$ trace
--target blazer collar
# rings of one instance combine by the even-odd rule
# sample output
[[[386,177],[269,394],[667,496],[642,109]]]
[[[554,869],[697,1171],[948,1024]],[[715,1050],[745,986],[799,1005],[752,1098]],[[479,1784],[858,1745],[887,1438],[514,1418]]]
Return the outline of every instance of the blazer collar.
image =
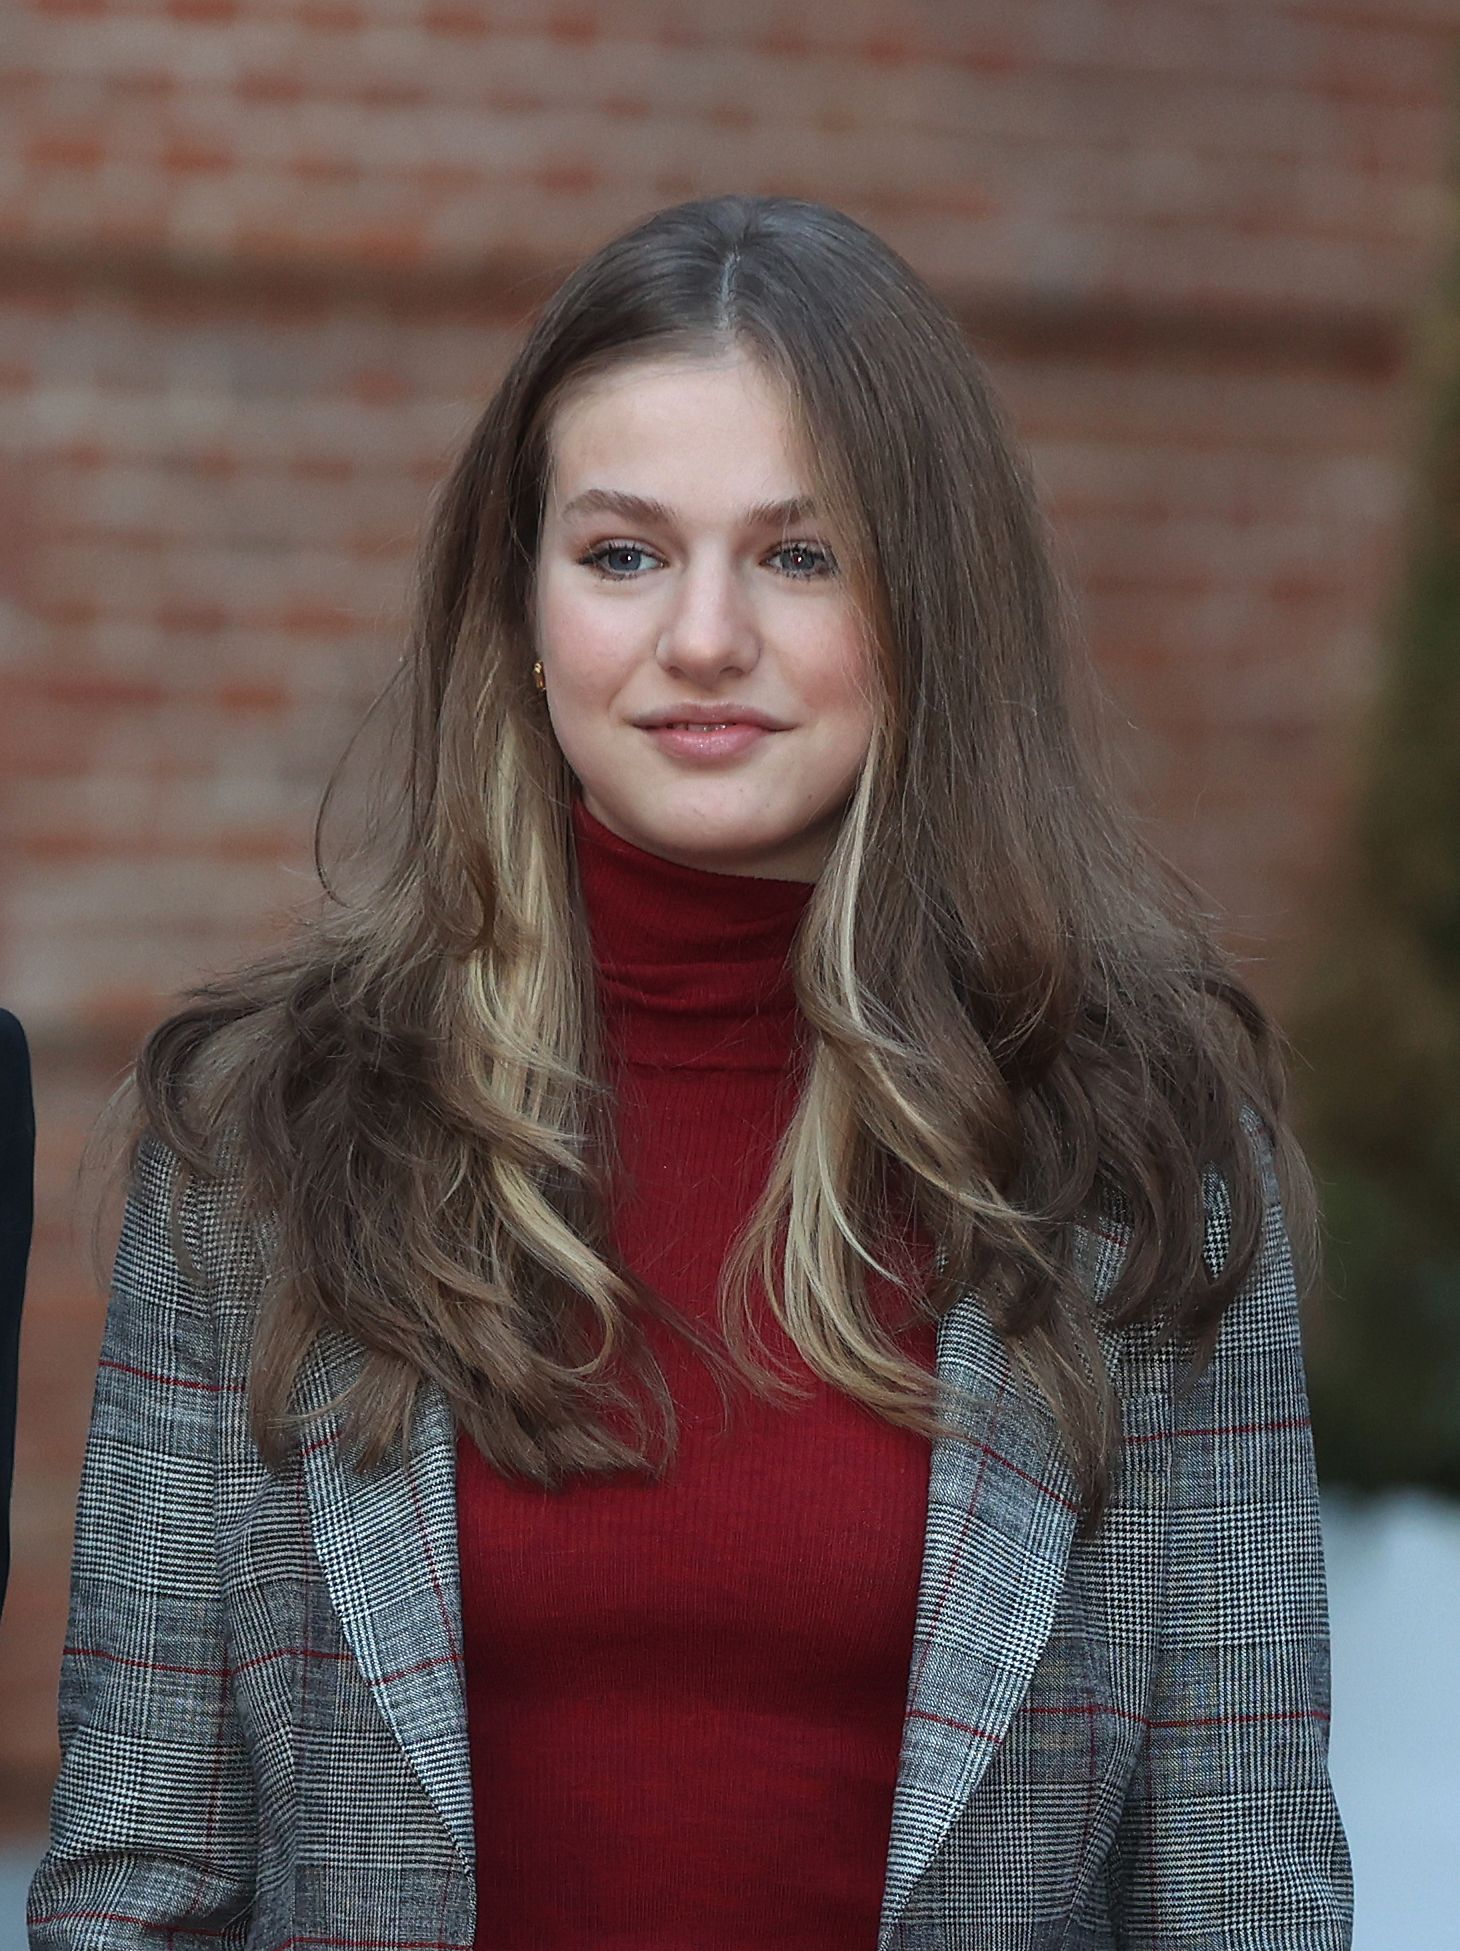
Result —
[[[935,1439],[932,1449],[924,1552],[878,1949],[887,1951],[909,1896],[997,1753],[1048,1641],[1078,1518],[1078,1487],[1066,1462],[1055,1418],[1042,1398],[1015,1377],[1006,1350],[976,1294],[968,1292],[945,1318],[937,1336],[939,1377],[968,1393],[949,1418],[964,1436]],[[1082,1264],[1109,1280],[1115,1239],[1080,1233],[1076,1246]],[[1112,1376],[1119,1358],[1120,1334],[1098,1327],[1101,1350]]]
[[[1048,1638],[1077,1520],[1076,1492],[1050,1412],[1015,1378],[1002,1342],[972,1291],[944,1318],[938,1333],[938,1376],[968,1392],[957,1422],[965,1436],[932,1443],[925,1542],[899,1769],[894,1799],[879,1951],[884,1951],[910,1894],[1002,1743]],[[306,1490],[316,1550],[341,1627],[377,1703],[453,1837],[465,1868],[474,1868],[473,1809],[466,1718],[455,1501],[456,1431],[446,1398],[433,1384],[423,1386],[404,1461],[361,1475],[339,1455],[335,1417],[326,1413],[305,1449]],[[317,1341],[302,1378],[304,1401],[323,1412],[359,1359],[357,1346],[332,1330]],[[1112,1277],[1118,1238],[1077,1229],[1078,1256],[1101,1291]],[[1113,1374],[1119,1352],[1119,1333],[1100,1329],[1102,1345]]]
[[[473,1822],[460,1615],[454,1418],[439,1387],[422,1385],[404,1455],[366,1475],[354,1469],[340,1450],[338,1419],[329,1409],[360,1364],[359,1346],[333,1329],[318,1338],[301,1373],[300,1402],[322,1416],[304,1445],[305,1486],[315,1548],[339,1622],[377,1704],[446,1824],[468,1871],[474,1866]]]

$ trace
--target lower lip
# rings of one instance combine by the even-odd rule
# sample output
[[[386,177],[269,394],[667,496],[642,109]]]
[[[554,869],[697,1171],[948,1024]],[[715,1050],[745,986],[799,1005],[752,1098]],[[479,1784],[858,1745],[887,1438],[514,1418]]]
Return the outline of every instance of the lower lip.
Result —
[[[650,737],[665,751],[681,757],[702,760],[719,759],[739,754],[770,734],[766,728],[752,724],[734,724],[721,730],[691,729],[684,727],[646,727]]]

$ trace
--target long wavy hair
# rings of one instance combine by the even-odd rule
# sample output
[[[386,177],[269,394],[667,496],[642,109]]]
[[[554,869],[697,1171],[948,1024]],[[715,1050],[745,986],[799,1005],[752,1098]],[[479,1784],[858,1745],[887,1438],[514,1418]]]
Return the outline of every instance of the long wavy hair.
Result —
[[[1317,1255],[1312,1177],[1285,1120],[1284,1039],[1215,941],[1197,889],[1149,847],[1111,780],[1097,683],[1077,639],[1027,469],[960,325],[893,250],[843,212],[788,197],[718,196],[659,210],[574,270],[539,313],[434,502],[425,536],[408,651],[377,704],[397,705],[405,754],[389,813],[373,821],[363,886],[345,897],[319,868],[329,898],[261,960],[195,988],[145,1042],[124,1094],[131,1164],[148,1133],[175,1152],[179,1197],[193,1181],[226,1181],[259,1262],[248,1408],[261,1453],[280,1468],[307,1419],[293,1397],[302,1361],[327,1326],[354,1337],[363,1357],[336,1410],[360,1468],[376,1466],[407,1438],[423,1378],[440,1385],[464,1429],[499,1471],[540,1485],[667,1468],[677,1437],[672,1398],[641,1323],[651,1313],[697,1345],[719,1381],[778,1399],[797,1387],[767,1365],[755,1312],[768,1304],[812,1370],[887,1421],[932,1435],[963,1434],[950,1402],[870,1305],[867,1281],[895,1185],[939,1247],[936,1273],[909,1297],[913,1317],[940,1318],[971,1289],[1059,1427],[1089,1530],[1108,1502],[1118,1417],[1072,1232],[1117,1218],[1129,1241],[1103,1314],[1115,1326],[1150,1316],[1187,1343],[1198,1374],[1259,1247],[1265,1192],[1243,1114],[1263,1120],[1305,1284]],[[685,1319],[614,1256],[609,1223],[615,1124],[572,839],[570,774],[533,683],[533,584],[556,410],[576,386],[628,362],[745,352],[779,387],[868,631],[875,716],[868,754],[795,939],[792,966],[811,1054],[762,1196],[730,1250],[719,1286],[720,1341]],[[1206,1172],[1226,1185],[1232,1245],[1220,1270],[1203,1262]]]

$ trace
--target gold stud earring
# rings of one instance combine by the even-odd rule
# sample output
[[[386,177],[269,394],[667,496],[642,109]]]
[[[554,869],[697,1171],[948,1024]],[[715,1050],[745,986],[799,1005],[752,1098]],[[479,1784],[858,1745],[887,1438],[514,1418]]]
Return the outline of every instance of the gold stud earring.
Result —
[[[545,690],[545,681],[542,661],[534,661],[533,673],[536,686],[539,691]]]

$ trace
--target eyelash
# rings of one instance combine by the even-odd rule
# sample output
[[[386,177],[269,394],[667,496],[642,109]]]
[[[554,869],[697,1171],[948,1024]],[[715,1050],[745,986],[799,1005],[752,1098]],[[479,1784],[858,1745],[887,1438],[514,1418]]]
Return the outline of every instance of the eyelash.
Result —
[[[639,579],[638,574],[620,574],[603,567],[606,558],[619,553],[633,553],[650,557],[654,553],[642,545],[612,542],[599,545],[579,559],[582,564],[591,568],[606,580],[625,582]],[[825,567],[809,572],[790,572],[788,580],[812,581],[835,572],[835,562],[829,551],[816,544],[795,542],[781,545],[771,553],[778,556],[794,552],[816,556]]]

